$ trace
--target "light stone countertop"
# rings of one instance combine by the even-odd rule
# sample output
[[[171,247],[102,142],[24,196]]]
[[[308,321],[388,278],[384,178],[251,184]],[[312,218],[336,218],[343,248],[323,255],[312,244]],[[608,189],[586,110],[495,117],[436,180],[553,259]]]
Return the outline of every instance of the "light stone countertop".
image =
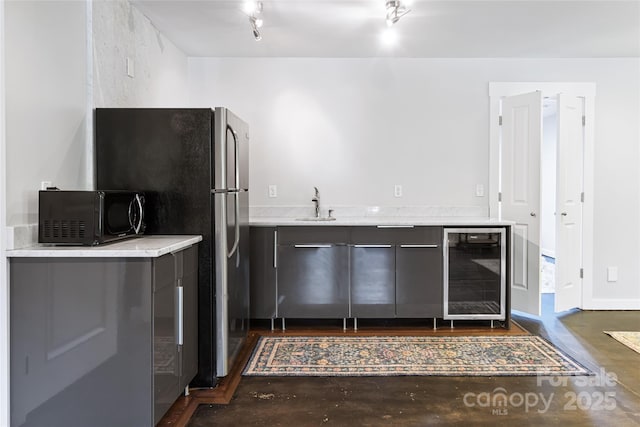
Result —
[[[73,257],[104,258],[153,258],[181,250],[198,243],[203,239],[201,235],[152,235],[128,238],[120,241],[93,246],[69,246],[45,244],[38,244],[34,246],[6,251],[6,257]]]
[[[375,216],[364,216],[362,217],[338,217],[332,221],[302,220],[290,217],[254,217],[250,219],[250,225],[261,227],[288,226],[396,226],[483,226],[485,227],[514,225],[512,221],[481,217],[464,217],[460,216],[444,217],[408,217],[399,216],[395,217]]]

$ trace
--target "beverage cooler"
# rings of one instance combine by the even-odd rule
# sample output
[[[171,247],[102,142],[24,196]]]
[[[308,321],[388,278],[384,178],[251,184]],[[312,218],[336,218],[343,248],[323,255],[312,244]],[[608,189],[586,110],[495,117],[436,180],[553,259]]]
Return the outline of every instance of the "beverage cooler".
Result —
[[[444,228],[444,319],[452,320],[459,319],[472,319],[505,320],[506,268],[506,228]]]

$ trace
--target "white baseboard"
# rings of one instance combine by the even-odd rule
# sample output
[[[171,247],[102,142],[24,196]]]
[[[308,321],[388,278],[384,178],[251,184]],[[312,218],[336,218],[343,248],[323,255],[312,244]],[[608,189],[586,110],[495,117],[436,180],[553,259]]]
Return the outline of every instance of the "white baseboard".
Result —
[[[640,310],[640,299],[603,299],[592,299],[589,301],[585,301],[583,309],[586,310]]]

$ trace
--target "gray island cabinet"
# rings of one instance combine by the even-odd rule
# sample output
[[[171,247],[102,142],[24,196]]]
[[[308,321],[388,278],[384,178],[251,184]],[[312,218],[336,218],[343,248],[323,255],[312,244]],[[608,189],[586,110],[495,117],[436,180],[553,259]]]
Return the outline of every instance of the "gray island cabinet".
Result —
[[[201,236],[150,236],[94,247],[39,247],[10,251],[10,347],[11,426],[120,426],[147,427],[156,425],[194,377],[197,370],[197,245]]]

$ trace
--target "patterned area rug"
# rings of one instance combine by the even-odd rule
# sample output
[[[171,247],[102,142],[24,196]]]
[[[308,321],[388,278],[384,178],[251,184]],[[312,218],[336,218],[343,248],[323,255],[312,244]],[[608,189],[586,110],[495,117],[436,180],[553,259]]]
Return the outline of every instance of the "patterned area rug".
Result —
[[[256,376],[398,376],[405,375],[428,376],[517,376],[548,375],[590,375],[589,371],[540,337],[532,336],[473,336],[441,337],[324,337],[262,336],[259,341],[243,375]]]
[[[613,338],[635,351],[640,353],[640,332],[634,331],[604,331],[604,333],[609,335]]]

